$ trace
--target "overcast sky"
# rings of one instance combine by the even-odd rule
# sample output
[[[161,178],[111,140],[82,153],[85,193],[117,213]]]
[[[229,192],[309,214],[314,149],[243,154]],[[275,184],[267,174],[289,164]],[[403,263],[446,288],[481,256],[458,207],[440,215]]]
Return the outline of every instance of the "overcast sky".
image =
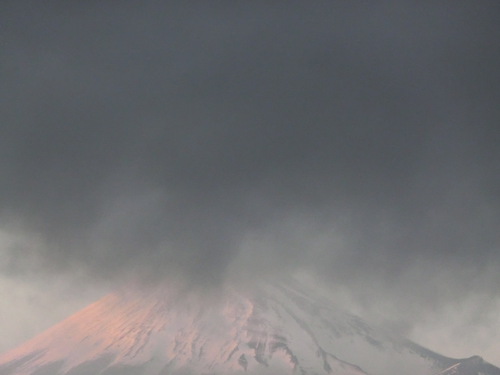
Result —
[[[158,2],[0,2],[0,333],[0,351],[13,346],[97,296],[100,292],[132,278],[150,282],[165,279],[214,289],[223,282],[249,282],[256,277],[277,277],[296,272],[308,272],[346,301],[350,306],[444,354],[458,357],[479,354],[500,367],[500,291],[500,5],[497,1],[405,2],[194,2],[163,5]]]

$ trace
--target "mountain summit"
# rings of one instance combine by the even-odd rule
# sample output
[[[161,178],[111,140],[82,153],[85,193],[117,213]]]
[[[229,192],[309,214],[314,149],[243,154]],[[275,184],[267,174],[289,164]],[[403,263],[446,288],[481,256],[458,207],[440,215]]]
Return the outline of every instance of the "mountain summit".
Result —
[[[141,375],[222,374],[280,375],[289,374],[312,375],[318,374],[354,375],[500,375],[500,369],[485,362],[477,356],[461,360],[448,358],[426,349],[412,342],[372,327],[361,319],[338,308],[326,298],[319,297],[296,282],[264,285],[256,291],[241,294],[230,290],[214,302],[206,303],[198,298],[182,297],[163,287],[146,293],[135,290],[108,295],[17,348],[0,356],[0,375]]]

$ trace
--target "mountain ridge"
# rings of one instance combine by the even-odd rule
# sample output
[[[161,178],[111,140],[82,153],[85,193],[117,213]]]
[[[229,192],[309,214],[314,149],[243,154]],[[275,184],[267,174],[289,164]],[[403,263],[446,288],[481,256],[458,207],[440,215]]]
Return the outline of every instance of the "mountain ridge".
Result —
[[[289,374],[312,375],[327,374],[350,375],[395,375],[403,372],[410,375],[500,375],[500,370],[477,356],[464,359],[453,359],[438,354],[404,338],[394,336],[370,325],[362,319],[339,308],[333,302],[319,296],[299,283],[264,284],[252,292],[243,295],[230,288],[225,290],[221,299],[211,304],[201,303],[197,298],[179,295],[163,286],[147,293],[137,290],[131,290],[109,294],[18,347],[0,356],[0,375],[119,375],[216,374]]]

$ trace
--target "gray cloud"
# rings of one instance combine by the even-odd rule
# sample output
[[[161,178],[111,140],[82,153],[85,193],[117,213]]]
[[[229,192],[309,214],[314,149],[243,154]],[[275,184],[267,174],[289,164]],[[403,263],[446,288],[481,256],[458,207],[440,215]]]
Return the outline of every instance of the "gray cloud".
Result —
[[[442,5],[404,4],[242,4],[151,5],[71,4],[43,5],[32,3],[2,4],[2,30],[0,107],[2,134],[0,138],[0,219],[4,228],[40,238],[36,245],[4,249],[4,272],[15,274],[83,271],[93,278],[109,279],[136,274],[153,278],[173,275],[196,284],[215,284],[231,274],[247,278],[306,268],[326,280],[351,287],[369,306],[382,296],[395,305],[403,301],[432,310],[436,304],[463,297],[464,291],[488,290],[493,297],[498,284],[499,172],[499,36],[498,7],[495,3]]]

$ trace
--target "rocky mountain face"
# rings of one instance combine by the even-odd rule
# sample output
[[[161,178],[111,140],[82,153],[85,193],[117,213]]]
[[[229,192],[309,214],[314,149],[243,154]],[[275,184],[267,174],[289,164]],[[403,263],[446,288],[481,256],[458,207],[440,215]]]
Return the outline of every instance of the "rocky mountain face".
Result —
[[[265,285],[245,293],[228,290],[214,301],[192,296],[181,296],[164,287],[148,292],[133,290],[108,295],[17,348],[0,356],[0,375],[120,375],[221,374],[282,375],[286,374],[317,375],[321,374],[352,375],[500,375],[500,369],[475,356],[467,359],[453,359],[442,356],[405,339],[371,326],[361,319],[335,306],[332,302],[295,282]]]

